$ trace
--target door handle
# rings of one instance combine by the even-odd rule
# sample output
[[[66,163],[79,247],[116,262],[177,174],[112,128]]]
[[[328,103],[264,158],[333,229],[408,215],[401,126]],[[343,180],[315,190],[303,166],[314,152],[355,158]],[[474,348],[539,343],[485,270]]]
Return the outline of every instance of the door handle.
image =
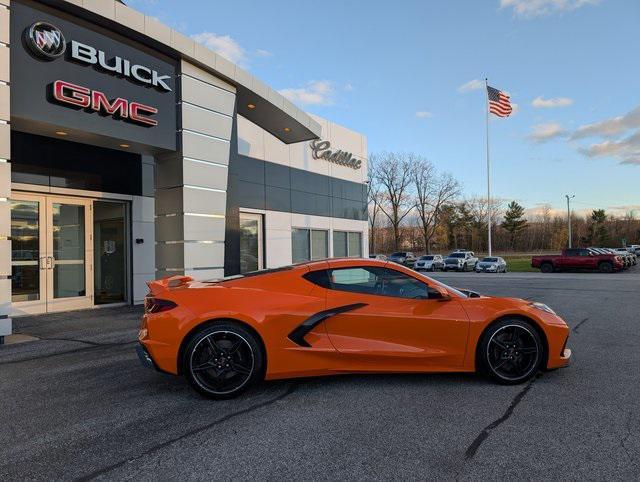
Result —
[[[47,261],[47,269],[52,269],[54,265],[54,257],[52,256],[48,256],[46,257]]]
[[[46,259],[49,257],[40,257],[39,259],[40,269],[42,270],[47,269],[47,264]]]

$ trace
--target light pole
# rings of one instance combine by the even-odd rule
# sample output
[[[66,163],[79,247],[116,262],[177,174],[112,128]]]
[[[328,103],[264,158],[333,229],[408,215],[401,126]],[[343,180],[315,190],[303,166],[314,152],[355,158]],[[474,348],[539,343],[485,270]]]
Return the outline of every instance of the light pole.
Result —
[[[572,249],[572,229],[571,222],[570,203],[570,199],[574,198],[576,196],[574,195],[569,196],[568,194],[565,196],[567,200],[568,225],[568,247]]]

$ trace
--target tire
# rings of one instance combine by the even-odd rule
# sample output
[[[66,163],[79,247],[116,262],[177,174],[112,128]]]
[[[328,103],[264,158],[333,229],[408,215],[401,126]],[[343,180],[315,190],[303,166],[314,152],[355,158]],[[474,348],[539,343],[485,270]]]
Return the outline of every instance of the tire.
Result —
[[[489,378],[501,384],[512,385],[523,383],[535,376],[541,368],[546,359],[545,346],[537,330],[530,322],[519,319],[503,319],[489,327],[482,335],[477,350],[477,366],[479,371]]]
[[[182,359],[182,372],[191,386],[203,396],[213,399],[228,399],[236,397],[263,378],[265,365],[265,355],[263,347],[256,335],[240,324],[232,321],[223,321],[205,327],[194,335],[186,346]]]
[[[599,263],[598,268],[601,273],[612,273],[613,271],[613,265],[612,263],[608,261],[604,261],[604,262]]]
[[[434,264],[432,264],[430,270],[431,272],[435,272],[436,270],[436,268]]]
[[[463,264],[461,271],[464,272],[468,271],[467,270],[467,264],[465,264],[467,263]]]
[[[548,262],[544,262],[546,263],[542,263],[540,267],[540,271],[543,273],[551,273],[554,271],[553,264]]]

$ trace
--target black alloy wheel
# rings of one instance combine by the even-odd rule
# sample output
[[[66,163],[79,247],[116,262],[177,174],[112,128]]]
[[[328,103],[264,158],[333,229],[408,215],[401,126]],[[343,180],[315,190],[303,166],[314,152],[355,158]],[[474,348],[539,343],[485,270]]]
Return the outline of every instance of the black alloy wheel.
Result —
[[[255,335],[241,325],[230,322],[224,322],[209,326],[197,333],[189,342],[183,356],[183,372],[191,385],[199,392],[205,396],[215,399],[226,399],[235,397],[247,389],[263,376],[264,356],[262,346],[256,339]]]
[[[479,367],[483,373],[499,383],[506,384],[518,384],[526,381],[533,377],[539,370],[545,358],[544,345],[536,329],[529,323],[523,320],[515,319],[506,319],[494,325],[483,335],[478,350],[478,359]]]

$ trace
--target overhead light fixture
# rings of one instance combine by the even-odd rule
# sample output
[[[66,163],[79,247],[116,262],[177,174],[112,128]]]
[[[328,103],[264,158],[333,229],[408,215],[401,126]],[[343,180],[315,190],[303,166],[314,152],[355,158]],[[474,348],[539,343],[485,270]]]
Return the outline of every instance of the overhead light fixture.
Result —
[[[255,104],[250,103],[246,106],[250,109],[255,109],[256,105],[255,107]]]
[[[67,136],[68,134],[67,132],[63,131],[56,131],[55,134],[61,136]]]
[[[120,144],[119,146],[123,148],[128,148],[131,146],[128,144]]]
[[[289,132],[292,130],[288,127],[285,127],[284,130],[285,132]]]

